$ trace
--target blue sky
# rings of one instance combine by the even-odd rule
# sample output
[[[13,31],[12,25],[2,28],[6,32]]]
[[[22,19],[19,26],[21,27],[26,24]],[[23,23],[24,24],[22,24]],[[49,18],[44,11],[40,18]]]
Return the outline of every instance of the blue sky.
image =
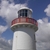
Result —
[[[29,0],[28,3],[28,7],[30,7],[33,11],[34,12],[33,15],[34,18],[37,19],[41,18],[46,17],[46,13],[45,15],[44,10],[46,8],[49,3],[50,5],[50,0]],[[21,0],[20,2],[20,0],[16,2],[16,0],[14,0],[15,3],[19,2],[17,3],[25,3],[27,1],[25,0]]]
[[[50,0],[31,0],[33,1],[30,0],[28,3],[28,7],[32,9],[33,11],[32,17],[37,20],[40,19],[47,17],[45,12],[44,11],[48,4],[50,4]],[[2,35],[4,37],[7,39],[13,38],[12,37],[12,35],[13,33],[10,29],[9,27]],[[14,3],[17,4],[17,3],[20,4],[20,3],[23,4],[27,1],[25,0],[20,0],[22,1],[18,0],[20,1],[14,0]],[[0,25],[6,25],[6,23],[2,17],[0,17]],[[9,35],[9,36],[8,37],[8,35]]]
[[[7,40],[7,41],[13,39],[13,31],[10,29],[10,23],[12,19],[17,18],[17,15],[15,14],[17,11],[18,10],[18,5],[19,7],[21,6],[21,7],[26,6],[32,9],[33,10],[32,17],[38,21],[38,27],[39,27],[39,30],[36,32],[36,37],[38,42],[37,42],[37,45],[38,47],[37,47],[37,50],[50,50],[50,48],[49,47],[50,45],[45,46],[46,45],[46,42],[45,42],[45,45],[43,44],[43,47],[39,47],[42,46],[42,43],[43,43],[42,41],[45,40],[45,41],[49,41],[50,44],[50,41],[49,40],[46,40],[49,37],[50,33],[49,29],[50,29],[50,0],[9,0],[7,1],[7,0],[2,0],[0,1],[0,36],[1,36],[1,38],[3,38],[4,39],[5,38],[5,40]],[[43,36],[43,38],[41,38]],[[9,8],[9,7],[11,7]],[[43,35],[41,36],[41,35]],[[44,39],[42,40],[42,39]],[[39,46],[39,45],[41,45]],[[22,5],[22,6],[21,5]],[[46,27],[47,26],[47,27]],[[44,37],[45,36],[45,37]],[[47,38],[46,37],[47,37]],[[7,42],[8,43],[8,42]],[[48,44],[48,43],[47,44]],[[44,47],[44,48],[43,48]]]

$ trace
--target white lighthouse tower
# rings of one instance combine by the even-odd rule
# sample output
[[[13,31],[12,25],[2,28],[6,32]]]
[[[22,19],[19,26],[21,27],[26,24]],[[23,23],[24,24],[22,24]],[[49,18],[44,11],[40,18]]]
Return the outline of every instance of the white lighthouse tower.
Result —
[[[27,7],[22,7],[24,8],[20,8],[20,10],[18,12],[18,18],[17,18],[12,21],[11,28],[14,32],[13,43],[13,45],[12,50],[36,50],[36,46],[35,33],[38,29],[38,24],[36,20],[32,18],[32,10],[31,9]]]

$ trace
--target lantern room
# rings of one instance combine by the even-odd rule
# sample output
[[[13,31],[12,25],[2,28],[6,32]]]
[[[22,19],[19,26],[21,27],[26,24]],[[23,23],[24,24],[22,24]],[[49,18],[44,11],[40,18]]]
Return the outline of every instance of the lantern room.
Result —
[[[18,18],[21,17],[25,17],[23,18],[27,17],[32,18],[32,9],[30,9],[27,7],[23,7],[19,9],[21,10],[18,11]]]

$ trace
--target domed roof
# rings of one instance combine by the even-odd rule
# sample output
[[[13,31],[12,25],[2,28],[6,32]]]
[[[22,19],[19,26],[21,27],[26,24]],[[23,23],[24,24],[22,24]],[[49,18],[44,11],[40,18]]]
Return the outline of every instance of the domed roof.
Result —
[[[33,12],[32,9],[31,9],[27,7],[23,7],[18,10],[26,9],[29,10]]]

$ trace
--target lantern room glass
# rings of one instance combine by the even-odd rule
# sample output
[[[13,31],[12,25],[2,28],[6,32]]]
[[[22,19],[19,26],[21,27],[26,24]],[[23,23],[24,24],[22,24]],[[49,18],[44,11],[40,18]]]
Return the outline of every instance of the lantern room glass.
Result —
[[[28,15],[28,10],[27,9],[23,9],[19,11],[18,12],[18,17],[27,17],[28,16],[27,13]]]

